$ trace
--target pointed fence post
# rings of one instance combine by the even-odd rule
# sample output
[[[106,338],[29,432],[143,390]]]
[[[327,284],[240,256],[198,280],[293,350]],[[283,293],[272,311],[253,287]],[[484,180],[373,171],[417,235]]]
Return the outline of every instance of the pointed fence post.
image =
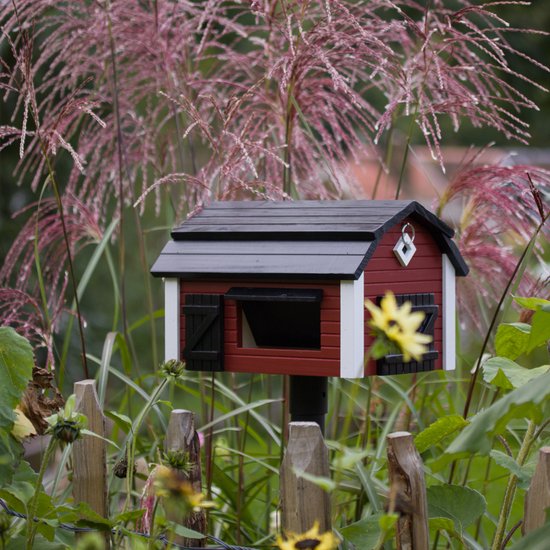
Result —
[[[429,537],[427,503],[427,499],[422,460],[414,444],[412,435],[407,432],[395,432],[387,436],[387,448],[390,489],[390,498],[389,509],[400,513],[396,532],[397,550],[427,550],[429,546]]]
[[[523,534],[526,534],[538,528],[543,526],[546,520],[546,511],[550,506],[550,447],[547,446],[540,449],[539,454],[539,458],[536,469],[525,497],[524,506],[524,519],[522,527]]]
[[[320,533],[331,530],[331,516],[330,495],[315,484],[300,477],[299,472],[303,472],[317,476],[330,477],[328,451],[319,426],[316,422],[290,422],[288,442],[280,470],[280,484],[282,520],[283,530],[299,533],[305,532],[312,527],[315,521],[319,522]]]
[[[106,456],[106,442],[102,439],[88,435],[84,435],[73,443],[73,494],[75,502],[85,502],[96,512],[103,517],[109,518],[107,487]],[[76,398],[76,411],[85,415],[88,420],[87,429],[105,438],[105,419],[99,403],[94,380],[85,380],[74,383],[74,391]],[[106,543],[108,549],[110,540],[110,535],[106,533]]]
[[[202,492],[200,445],[198,435],[195,429],[195,414],[189,411],[175,408],[171,413],[165,440],[165,451],[182,453],[187,456],[187,462],[191,465],[186,477],[193,487],[194,492]],[[206,516],[203,510],[186,515],[173,510],[166,513],[170,520],[206,535]],[[192,539],[176,536],[174,542],[183,546],[198,547],[204,547],[207,539]]]

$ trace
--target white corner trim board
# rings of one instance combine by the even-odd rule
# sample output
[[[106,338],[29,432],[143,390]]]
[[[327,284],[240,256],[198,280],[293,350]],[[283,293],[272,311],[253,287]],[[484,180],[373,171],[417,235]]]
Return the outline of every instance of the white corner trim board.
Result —
[[[364,273],[356,280],[340,280],[340,376],[344,378],[364,378]]]
[[[167,278],[164,280],[165,300],[165,361],[172,359],[180,360],[180,336],[179,332],[180,322],[180,288],[179,279],[175,278]]]
[[[442,301],[443,317],[442,321],[443,327],[442,335],[443,355],[443,370],[455,370],[456,366],[456,290],[455,269],[447,255],[442,255]]]

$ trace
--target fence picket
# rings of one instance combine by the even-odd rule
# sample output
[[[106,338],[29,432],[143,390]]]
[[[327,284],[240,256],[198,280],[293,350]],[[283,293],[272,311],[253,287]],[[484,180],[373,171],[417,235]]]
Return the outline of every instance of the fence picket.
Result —
[[[536,469],[525,497],[524,508],[524,519],[522,527],[523,534],[526,534],[544,525],[546,518],[546,511],[550,506],[550,447],[547,446],[540,449],[539,454],[539,458]]]
[[[188,455],[187,459],[191,469],[185,474],[194,491],[200,493],[202,489],[201,472],[200,445],[198,435],[195,429],[195,416],[192,412],[181,409],[176,409],[171,412],[165,443],[165,452],[181,452]],[[206,534],[206,518],[204,510],[200,510],[187,515],[172,511],[167,511],[170,520],[201,533]],[[206,539],[192,539],[176,536],[174,542],[183,546],[204,547]]]
[[[390,511],[398,511],[400,515],[397,525],[396,541],[398,550],[427,550],[429,545],[429,535],[426,491],[422,460],[414,444],[412,435],[407,432],[395,432],[387,436],[387,449],[390,486]]]
[[[330,477],[328,450],[326,446],[318,424],[314,422],[290,422],[288,444],[282,461],[280,482],[282,521],[283,530],[301,533],[311,528],[316,520],[322,533],[331,529],[330,495],[315,484],[300,477],[299,472],[303,472],[317,476]]]
[[[85,502],[96,512],[103,517],[109,518],[107,491],[106,455],[106,444],[104,440],[90,435],[84,435],[73,443],[73,494],[75,502]],[[76,396],[76,411],[85,415],[88,420],[87,429],[101,437],[105,437],[105,419],[99,403],[94,380],[85,380],[74,383],[74,392]],[[109,536],[106,535],[107,549],[109,546]]]

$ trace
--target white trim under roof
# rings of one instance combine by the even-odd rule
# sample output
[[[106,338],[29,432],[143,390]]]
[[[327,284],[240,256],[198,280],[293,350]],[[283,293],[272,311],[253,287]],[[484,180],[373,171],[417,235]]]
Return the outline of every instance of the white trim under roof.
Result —
[[[164,280],[165,300],[165,361],[172,359],[180,360],[180,287],[178,278],[167,278]]]
[[[340,376],[344,378],[364,378],[364,273],[356,280],[340,280]]]
[[[455,370],[456,366],[456,287],[455,270],[453,265],[447,255],[443,253],[442,258],[442,303],[443,317],[442,321],[443,327],[442,337],[443,357],[443,370]]]

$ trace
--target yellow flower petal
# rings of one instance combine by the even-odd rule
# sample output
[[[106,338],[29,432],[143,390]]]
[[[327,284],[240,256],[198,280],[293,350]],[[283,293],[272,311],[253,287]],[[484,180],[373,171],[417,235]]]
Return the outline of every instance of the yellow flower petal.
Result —
[[[399,348],[406,362],[412,359],[421,360],[423,354],[428,351],[426,344],[432,341],[433,337],[416,332],[421,325],[426,315],[422,312],[412,312],[412,304],[408,301],[399,307],[394,294],[390,291],[382,298],[379,308],[369,300],[365,300],[365,306],[371,315],[370,326],[374,328],[378,337],[385,338]]]
[[[285,540],[278,536],[276,540],[277,545],[280,550],[298,550],[301,548],[311,548],[315,550],[336,550],[338,543],[338,539],[330,531],[320,534],[319,531],[319,523],[315,522],[312,528],[303,534],[287,533]],[[305,543],[310,543],[310,546],[305,546]]]
[[[36,430],[31,422],[18,405],[14,411],[16,414],[16,418],[11,432],[14,437],[20,441],[27,437],[32,435],[36,435]]]

